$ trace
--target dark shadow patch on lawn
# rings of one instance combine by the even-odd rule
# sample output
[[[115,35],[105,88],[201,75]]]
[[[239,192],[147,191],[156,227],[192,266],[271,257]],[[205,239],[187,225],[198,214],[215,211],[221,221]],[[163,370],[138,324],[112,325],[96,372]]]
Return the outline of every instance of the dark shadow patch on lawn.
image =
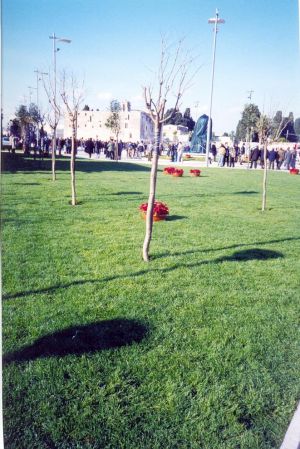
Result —
[[[239,262],[253,260],[266,260],[270,259],[283,258],[284,256],[281,252],[270,250],[257,248],[253,248],[251,249],[234,252],[231,256],[226,256],[215,260],[218,262],[235,261]]]
[[[35,182],[28,183],[24,182],[25,183],[19,182],[14,182],[10,185],[17,185],[30,186],[34,186],[41,185],[41,183]]]
[[[133,191],[122,191],[114,193],[110,194],[112,195],[117,195],[115,196],[124,195],[139,195],[143,194],[143,192]]]
[[[250,430],[253,426],[253,419],[251,415],[245,414],[246,415],[242,415],[237,418],[238,423],[242,424],[246,430]]]
[[[148,332],[148,326],[138,320],[119,318],[85,325],[73,326],[69,328],[58,331],[40,338],[33,343],[17,351],[9,353],[3,357],[4,364],[8,364],[14,362],[22,362],[32,360],[39,358],[58,357],[63,357],[71,354],[78,356],[88,353],[93,353],[98,351],[117,348],[139,342],[147,336]]]
[[[237,191],[239,192],[235,192],[232,194],[239,195],[246,195],[257,194],[260,192],[256,191]]]
[[[112,172],[150,172],[151,167],[131,162],[130,161],[126,162],[119,161],[119,162],[107,160],[100,160],[76,159],[76,172],[83,172],[87,173],[111,171]],[[42,160],[38,158],[35,161],[31,154],[31,156],[26,156],[22,153],[18,153],[13,156],[5,152],[2,156],[2,172],[9,172],[32,173],[30,172],[39,173],[44,173],[39,170],[51,171],[51,158],[45,158]],[[56,159],[56,172],[69,172],[70,168],[70,158],[66,156],[61,156]]]
[[[169,221],[173,221],[180,220],[188,218],[187,216],[175,215],[169,215],[171,216],[167,216],[166,220]]]

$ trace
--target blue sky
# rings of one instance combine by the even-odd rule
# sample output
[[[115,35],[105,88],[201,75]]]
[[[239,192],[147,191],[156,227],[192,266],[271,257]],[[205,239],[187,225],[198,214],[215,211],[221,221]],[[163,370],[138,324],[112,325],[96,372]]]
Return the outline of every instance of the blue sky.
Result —
[[[29,86],[36,86],[35,69],[46,71],[52,70],[52,41],[48,38],[54,31],[57,36],[71,38],[72,44],[59,44],[60,50],[57,54],[58,71],[65,69],[84,79],[86,96],[84,103],[89,104],[91,108],[108,108],[110,99],[129,100],[134,108],[143,108],[141,97],[141,86],[149,84],[152,79],[152,71],[158,67],[161,34],[173,43],[185,35],[185,46],[198,55],[197,64],[201,66],[192,86],[183,99],[182,108],[191,107],[194,119],[208,110],[209,101],[213,34],[208,18],[213,17],[217,6],[226,23],[220,26],[217,43],[216,66],[212,115],[215,133],[221,133],[235,129],[250,90],[254,91],[252,101],[268,114],[279,109],[288,114],[291,110],[296,117],[300,117],[300,68],[298,0],[184,0],[2,0],[2,75],[4,116],[6,120],[11,117],[19,104],[29,100]]]

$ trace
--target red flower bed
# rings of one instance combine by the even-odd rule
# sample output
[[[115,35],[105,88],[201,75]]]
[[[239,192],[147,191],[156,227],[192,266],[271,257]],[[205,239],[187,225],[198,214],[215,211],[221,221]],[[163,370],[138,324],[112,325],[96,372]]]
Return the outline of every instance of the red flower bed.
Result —
[[[182,176],[184,172],[184,170],[183,169],[179,169],[175,168],[174,173],[173,171],[172,176],[177,177],[182,177]]]
[[[165,167],[163,171],[164,174],[167,174],[172,175],[174,173],[175,169],[175,167]]]
[[[192,176],[199,177],[201,172],[199,169],[191,169],[190,171],[190,175]]]
[[[156,221],[164,220],[167,216],[169,214],[169,210],[168,206],[164,203],[159,201],[155,201],[154,203],[153,214],[153,220]],[[148,203],[144,203],[140,205],[139,209],[142,213],[143,218],[145,218],[148,207]]]
[[[290,174],[297,175],[299,174],[299,169],[293,168],[289,170]]]

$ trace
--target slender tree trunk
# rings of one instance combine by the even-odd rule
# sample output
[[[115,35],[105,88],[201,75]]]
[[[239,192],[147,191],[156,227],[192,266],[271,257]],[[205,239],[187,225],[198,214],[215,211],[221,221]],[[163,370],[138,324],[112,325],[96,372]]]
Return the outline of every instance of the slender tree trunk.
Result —
[[[146,217],[146,230],[144,242],[143,247],[143,260],[147,262],[149,261],[149,249],[152,235],[153,219],[153,212],[155,197],[156,190],[157,172],[158,161],[160,144],[161,136],[162,124],[157,122],[156,124],[155,143],[155,149],[153,153],[151,172],[150,179],[150,188],[149,192],[148,205]]]
[[[76,206],[76,198],[75,179],[75,168],[76,148],[76,132],[73,127],[72,141],[71,154],[70,164],[71,180],[71,187],[72,197],[71,202],[72,206]]]
[[[262,211],[265,211],[266,207],[267,191],[267,143],[265,143],[264,146],[264,168],[263,183],[263,187],[262,204]]]
[[[55,181],[56,179],[56,146],[55,137],[53,137],[52,142],[52,180]]]

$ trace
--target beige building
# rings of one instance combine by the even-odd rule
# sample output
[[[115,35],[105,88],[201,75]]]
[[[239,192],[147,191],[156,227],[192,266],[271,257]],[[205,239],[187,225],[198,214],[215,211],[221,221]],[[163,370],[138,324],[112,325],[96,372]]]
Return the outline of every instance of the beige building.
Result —
[[[152,120],[147,112],[136,110],[132,110],[129,102],[123,102],[119,113],[120,119],[120,127],[119,140],[126,142],[133,142],[142,141],[149,142],[154,140],[154,125]],[[88,111],[80,111],[78,115],[77,137],[80,138],[86,139],[90,138],[105,141],[115,137],[111,129],[106,126],[106,123],[111,113],[110,111],[100,111],[90,110]],[[64,119],[64,137],[71,137],[72,131],[70,121],[67,114]]]
[[[180,125],[174,125],[168,124],[163,126],[163,140],[166,142],[180,142],[184,143],[188,142],[190,135],[188,128],[184,126]]]

